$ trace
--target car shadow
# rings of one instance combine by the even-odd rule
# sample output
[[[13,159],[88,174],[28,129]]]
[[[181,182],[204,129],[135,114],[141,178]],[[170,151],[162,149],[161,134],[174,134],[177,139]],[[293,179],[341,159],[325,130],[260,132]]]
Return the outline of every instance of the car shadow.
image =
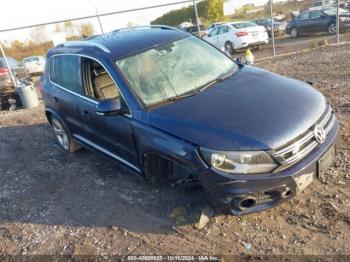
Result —
[[[38,124],[40,125],[0,127],[0,223],[28,223],[54,225],[100,227],[117,227],[136,232],[163,233],[170,233],[174,225],[194,224],[197,216],[206,204],[204,191],[197,188],[172,188],[167,186],[160,188],[151,187],[140,177],[133,175],[122,169],[115,161],[88,150],[83,150],[73,154],[67,154],[59,146],[48,124]]]

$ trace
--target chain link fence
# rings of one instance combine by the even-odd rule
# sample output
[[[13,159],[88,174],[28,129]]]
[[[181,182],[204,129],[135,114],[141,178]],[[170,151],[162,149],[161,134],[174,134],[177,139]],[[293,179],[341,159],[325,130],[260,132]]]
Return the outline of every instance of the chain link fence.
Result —
[[[9,92],[14,92],[15,87],[20,79],[36,76],[42,74],[45,61],[44,57],[49,49],[62,42],[82,39],[94,35],[109,32],[119,28],[157,24],[172,26],[199,36],[224,51],[231,53],[234,57],[245,56],[245,51],[250,48],[256,59],[272,59],[277,56],[292,53],[302,52],[306,50],[328,45],[335,45],[350,41],[350,35],[347,29],[350,28],[350,1],[318,0],[274,0],[258,1],[254,0],[246,1],[244,5],[234,0],[189,0],[142,7],[130,10],[122,10],[110,12],[98,9],[94,15],[66,20],[50,22],[38,25],[4,29],[0,30],[0,42],[1,46],[0,61],[0,97]],[[224,24],[229,25],[229,29],[224,29]],[[260,28],[255,26],[260,24]]]

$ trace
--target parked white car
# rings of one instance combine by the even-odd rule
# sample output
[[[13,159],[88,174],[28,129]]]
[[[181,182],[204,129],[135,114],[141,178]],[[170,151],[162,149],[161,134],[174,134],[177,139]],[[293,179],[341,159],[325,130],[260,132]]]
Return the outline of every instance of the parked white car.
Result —
[[[268,34],[264,26],[260,26],[254,23],[244,21],[240,22],[231,22],[220,25],[212,29],[209,33],[208,37],[203,38],[221,50],[231,54],[236,50],[251,47],[258,49],[262,45],[268,44],[269,40]]]
[[[31,56],[33,57],[28,57],[24,59],[22,65],[25,70],[26,74],[29,75],[41,74],[44,72],[45,64],[45,57],[39,56]]]

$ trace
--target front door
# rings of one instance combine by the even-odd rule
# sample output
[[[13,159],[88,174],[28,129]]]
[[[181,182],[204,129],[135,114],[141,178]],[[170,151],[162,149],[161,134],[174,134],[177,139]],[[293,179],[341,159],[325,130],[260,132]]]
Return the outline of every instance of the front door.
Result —
[[[122,115],[110,116],[104,116],[96,114],[96,107],[99,101],[107,99],[120,99],[123,108],[127,111],[129,110],[127,105],[120,93],[118,88],[108,72],[99,62],[88,58],[82,58],[83,85],[85,98],[83,98],[79,106],[79,111],[85,123],[85,134],[81,139],[87,144],[118,160],[137,171],[139,166],[135,143],[133,138],[132,121],[130,112]]]

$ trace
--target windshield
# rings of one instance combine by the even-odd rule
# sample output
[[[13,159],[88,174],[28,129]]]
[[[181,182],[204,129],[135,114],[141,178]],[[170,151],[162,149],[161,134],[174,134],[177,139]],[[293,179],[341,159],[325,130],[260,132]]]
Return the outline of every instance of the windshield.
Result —
[[[129,57],[116,61],[117,65],[125,76],[137,95],[147,107],[153,105],[174,99],[188,93],[198,91],[217,79],[229,74],[233,74],[237,71],[238,67],[234,62],[221,52],[202,40],[192,36],[184,39],[169,43]]]
[[[324,13],[330,16],[333,16],[337,14],[337,9],[335,8],[331,8],[333,9],[327,9],[323,11]],[[347,13],[349,12],[344,9],[340,8],[339,9],[339,14],[342,14]]]

